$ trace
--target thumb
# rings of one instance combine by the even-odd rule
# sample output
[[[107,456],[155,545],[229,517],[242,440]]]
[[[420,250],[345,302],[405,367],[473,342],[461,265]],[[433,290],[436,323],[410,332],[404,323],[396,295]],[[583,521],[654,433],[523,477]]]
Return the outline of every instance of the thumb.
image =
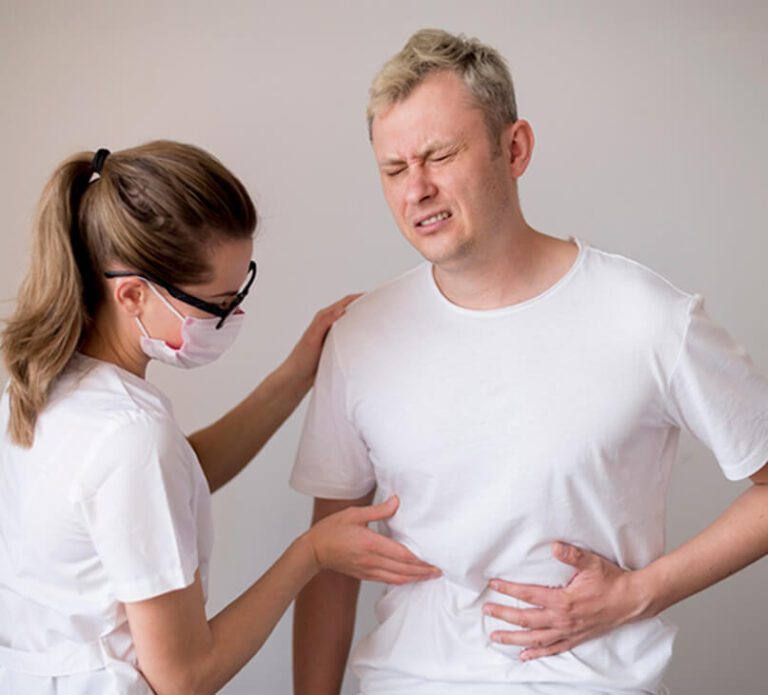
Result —
[[[361,508],[360,520],[365,523],[383,520],[390,518],[395,514],[399,506],[399,499],[396,495],[392,495],[386,500],[376,505],[372,505],[367,507]]]
[[[561,541],[556,541],[552,547],[553,555],[560,561],[573,567],[580,570],[586,570],[593,566],[597,556],[581,548],[573,546]]]

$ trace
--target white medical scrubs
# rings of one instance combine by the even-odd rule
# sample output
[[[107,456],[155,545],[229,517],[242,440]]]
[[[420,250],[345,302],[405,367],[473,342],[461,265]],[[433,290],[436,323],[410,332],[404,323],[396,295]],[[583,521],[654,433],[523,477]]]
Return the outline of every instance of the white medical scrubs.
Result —
[[[138,670],[124,604],[143,600],[190,585],[198,568],[205,589],[212,542],[210,491],[194,452],[172,416],[170,402],[151,384],[115,366],[77,354],[54,388],[49,403],[38,419],[33,446],[28,450],[12,444],[7,434],[9,407],[7,391],[0,402],[0,625],[0,693],[76,695],[147,695],[153,692]]]

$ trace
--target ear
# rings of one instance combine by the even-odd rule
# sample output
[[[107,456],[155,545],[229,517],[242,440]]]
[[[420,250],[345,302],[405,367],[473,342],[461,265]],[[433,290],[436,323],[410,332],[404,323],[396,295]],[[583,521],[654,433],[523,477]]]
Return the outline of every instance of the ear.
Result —
[[[531,160],[535,142],[533,131],[529,123],[522,118],[508,125],[502,134],[502,141],[503,153],[509,165],[511,175],[516,179],[523,175]]]
[[[148,289],[146,283],[137,277],[118,278],[113,289],[113,297],[117,308],[132,317],[141,316],[146,302]]]

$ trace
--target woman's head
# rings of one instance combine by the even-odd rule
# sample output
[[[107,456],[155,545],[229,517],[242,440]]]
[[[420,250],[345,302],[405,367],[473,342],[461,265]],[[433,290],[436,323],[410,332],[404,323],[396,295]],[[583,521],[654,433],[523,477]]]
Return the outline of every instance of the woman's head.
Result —
[[[50,387],[107,309],[140,312],[150,305],[146,283],[136,295],[139,279],[105,280],[104,271],[120,269],[159,279],[172,286],[212,290],[234,282],[231,277],[222,277],[222,267],[234,277],[242,272],[232,260],[248,254],[257,219],[255,208],[244,186],[218,160],[197,147],[168,141],[159,141],[95,158],[93,152],[82,152],[64,161],[54,173],[42,194],[35,224],[31,264],[20,290],[16,308],[2,335],[2,351],[10,376],[11,418],[9,428],[13,441],[30,446],[37,416],[46,403]]]

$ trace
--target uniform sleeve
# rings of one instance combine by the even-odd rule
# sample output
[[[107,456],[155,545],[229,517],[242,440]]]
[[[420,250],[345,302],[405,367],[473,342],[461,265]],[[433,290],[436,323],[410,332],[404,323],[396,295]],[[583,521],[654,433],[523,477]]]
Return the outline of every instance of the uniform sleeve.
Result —
[[[757,472],[768,460],[768,378],[757,369],[743,348],[734,341],[724,329],[713,322],[704,310],[704,301],[699,295],[691,299],[687,329],[678,359],[670,380],[666,404],[666,414],[671,422],[689,432],[712,450],[726,477],[731,480],[743,479]]]
[[[332,329],[322,352],[314,388],[304,426],[290,483],[297,491],[317,497],[336,499],[354,499],[368,493],[375,485],[375,478],[367,447],[359,433],[350,420],[347,405],[347,387],[341,364],[337,354],[334,329]]]
[[[96,453],[95,469],[106,472],[80,500],[86,526],[118,600],[126,602],[143,600],[191,585],[198,565],[196,509],[200,490],[192,466],[198,465],[181,432],[169,423],[147,416],[139,415],[109,433]]]

